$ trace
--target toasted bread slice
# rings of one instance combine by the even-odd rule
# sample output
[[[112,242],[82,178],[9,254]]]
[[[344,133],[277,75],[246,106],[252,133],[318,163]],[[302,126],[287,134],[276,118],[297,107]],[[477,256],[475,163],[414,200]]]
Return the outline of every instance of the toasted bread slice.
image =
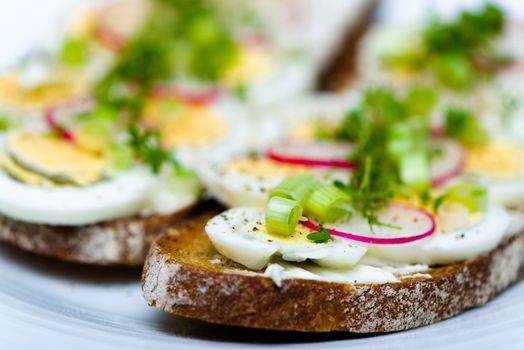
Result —
[[[97,265],[120,265],[137,266],[142,265],[152,242],[157,236],[171,227],[175,227],[190,214],[192,207],[187,207],[171,215],[154,215],[146,217],[138,216],[120,219],[84,226],[59,226],[28,223],[0,215],[0,239],[29,252],[77,263]]]
[[[424,272],[424,278],[419,274],[399,276],[400,283],[370,284],[355,284],[296,279],[284,279],[279,289],[270,278],[256,272],[250,271],[220,255],[214,248],[204,232],[204,226],[207,220],[218,213],[219,209],[212,209],[195,217],[178,228],[160,236],[152,246],[144,267],[142,285],[145,298],[150,305],[174,315],[195,318],[214,323],[277,330],[289,330],[319,332],[339,330],[361,333],[398,331],[430,324],[458,314],[467,309],[479,306],[494,298],[497,294],[524,276],[524,232],[511,236],[489,253],[465,262],[430,269]]]

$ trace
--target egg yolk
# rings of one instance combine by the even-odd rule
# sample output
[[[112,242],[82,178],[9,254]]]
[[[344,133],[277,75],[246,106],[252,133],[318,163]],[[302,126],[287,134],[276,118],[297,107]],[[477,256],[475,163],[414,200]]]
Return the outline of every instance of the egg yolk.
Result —
[[[201,146],[218,139],[224,135],[226,130],[223,120],[217,117],[208,107],[203,106],[181,105],[168,107],[164,102],[152,102],[146,107],[145,116],[142,121],[146,126],[155,128],[160,131],[162,142],[166,147],[173,148],[184,146]]]
[[[51,181],[45,177],[30,171],[21,166],[15,162],[9,157],[3,154],[0,154],[0,167],[12,177],[24,183],[35,186],[51,185],[53,181]]]
[[[505,178],[518,175],[522,171],[524,164],[524,156],[521,150],[517,147],[511,144],[495,142],[491,142],[484,145],[467,148],[466,169],[470,172],[476,174],[486,175],[494,177]]]
[[[21,108],[40,108],[61,103],[81,96],[85,90],[85,88],[79,79],[73,79],[65,74],[59,74],[44,85],[28,90],[24,89],[18,82],[16,74],[12,73],[0,77],[0,102],[17,106]]]
[[[229,69],[225,72],[224,81],[226,85],[234,87],[239,85],[259,82],[269,75],[271,70],[272,65],[271,58],[263,46],[255,45],[246,45],[240,48],[236,58]]]
[[[37,173],[62,180],[72,182],[78,185],[87,185],[98,181],[103,177],[104,163],[100,157],[73,144],[64,140],[44,135],[38,135],[27,133],[19,133],[8,138],[8,147],[11,154],[21,165]]]
[[[293,139],[304,141],[312,141],[316,140],[324,133],[332,133],[337,125],[337,121],[324,118],[318,118],[320,119],[304,121],[297,125],[291,130],[290,135]]]
[[[305,166],[280,163],[264,157],[254,158],[243,158],[232,161],[227,164],[227,168],[228,170],[259,177],[272,176],[288,176],[301,174],[310,172],[311,168]]]

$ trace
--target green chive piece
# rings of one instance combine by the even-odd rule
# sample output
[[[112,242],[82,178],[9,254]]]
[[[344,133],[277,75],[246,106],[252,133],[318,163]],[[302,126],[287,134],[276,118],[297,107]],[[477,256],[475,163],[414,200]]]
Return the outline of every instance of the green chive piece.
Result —
[[[2,132],[7,130],[11,127],[9,119],[5,116],[4,115],[0,115],[0,132]]]
[[[105,163],[110,169],[120,171],[128,170],[131,166],[134,158],[133,151],[128,145],[113,144],[105,149],[104,154],[104,159]]]
[[[99,152],[105,149],[110,142],[113,130],[113,125],[111,121],[106,119],[90,118],[82,122],[76,134],[76,139],[80,146],[95,152]]]
[[[278,235],[289,236],[293,234],[298,223],[302,215],[302,208],[297,201],[280,197],[274,197],[269,200],[266,210],[265,224],[268,233]]]
[[[333,185],[325,185],[312,192],[310,196],[307,197],[305,204],[305,208],[306,212],[321,221],[326,222],[332,222],[338,220],[351,211],[351,202],[348,195]]]
[[[488,200],[488,194],[486,188],[483,187],[476,184],[464,183],[449,188],[446,193],[444,201],[449,202],[453,202],[458,203],[465,206],[471,212],[480,212],[485,211],[487,206]]]
[[[62,46],[60,54],[62,62],[68,65],[75,66],[82,65],[86,61],[87,57],[88,45],[86,39],[76,38],[69,38],[64,41]]]
[[[304,174],[302,175],[290,176],[285,178],[281,183],[271,190],[269,197],[270,199],[274,197],[280,197],[289,199],[297,201],[301,205],[303,206],[306,199],[311,193],[315,189],[321,186],[320,180],[317,179],[314,175],[310,174]]]
[[[426,125],[421,118],[411,118],[391,125],[388,130],[387,143],[388,152],[396,157],[400,157],[405,154],[424,147],[426,146],[426,138],[427,132]]]
[[[399,160],[399,172],[401,181],[405,184],[416,190],[422,191],[428,188],[430,181],[430,171],[429,160],[427,154],[423,152],[411,152],[403,155]]]
[[[453,108],[447,111],[445,119],[445,132],[447,136],[454,138],[466,144],[475,145],[481,144],[485,142],[487,138],[487,133],[479,123],[477,119],[470,111],[457,108]]]

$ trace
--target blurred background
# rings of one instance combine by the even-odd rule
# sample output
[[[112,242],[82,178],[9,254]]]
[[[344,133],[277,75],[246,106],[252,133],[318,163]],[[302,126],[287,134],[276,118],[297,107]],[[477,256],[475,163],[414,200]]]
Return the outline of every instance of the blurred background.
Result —
[[[48,0],[44,2],[37,0],[0,0],[0,69],[5,68],[36,46],[52,45],[57,43],[57,34],[62,33],[73,11],[79,7],[98,3],[102,4],[110,2],[110,0]],[[381,0],[375,15],[377,20],[390,22],[413,23],[433,15],[453,15],[458,9],[477,6],[486,1],[478,0],[448,0],[444,1],[432,0]],[[273,3],[276,7],[295,2],[310,2],[316,15],[319,28],[340,26],[344,21],[344,16],[351,16],[352,3],[363,1],[329,0],[325,1],[305,0],[254,0],[260,2]],[[508,11],[511,17],[524,18],[524,2],[517,0],[499,0],[493,2],[499,4]],[[309,40],[313,41],[319,37],[306,36]]]

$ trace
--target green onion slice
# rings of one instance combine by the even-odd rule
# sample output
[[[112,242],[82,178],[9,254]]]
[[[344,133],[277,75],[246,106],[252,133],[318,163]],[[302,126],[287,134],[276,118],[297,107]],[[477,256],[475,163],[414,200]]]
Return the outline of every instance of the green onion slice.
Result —
[[[301,205],[303,206],[306,199],[313,191],[321,185],[320,181],[314,175],[310,174],[303,174],[305,175],[290,176],[285,178],[281,183],[271,190],[269,197],[270,199],[274,197],[280,197],[297,201]]]
[[[319,220],[323,222],[334,222],[350,212],[352,208],[351,207],[350,198],[346,194],[336,187],[332,185],[325,185],[312,192],[310,196],[306,200],[305,208],[307,213]]]
[[[483,187],[476,184],[464,183],[466,184],[460,184],[450,187],[446,193],[444,199],[445,202],[453,202],[458,203],[465,206],[471,212],[481,212],[486,210],[488,199],[487,189]]]
[[[413,152],[404,154],[399,160],[399,171],[402,182],[414,189],[419,190],[423,190],[427,189],[430,183],[430,166],[428,156],[423,152]]]
[[[290,236],[294,232],[297,225],[302,216],[302,208],[297,201],[280,197],[274,197],[269,200],[266,210],[265,224],[266,224],[267,233]]]

